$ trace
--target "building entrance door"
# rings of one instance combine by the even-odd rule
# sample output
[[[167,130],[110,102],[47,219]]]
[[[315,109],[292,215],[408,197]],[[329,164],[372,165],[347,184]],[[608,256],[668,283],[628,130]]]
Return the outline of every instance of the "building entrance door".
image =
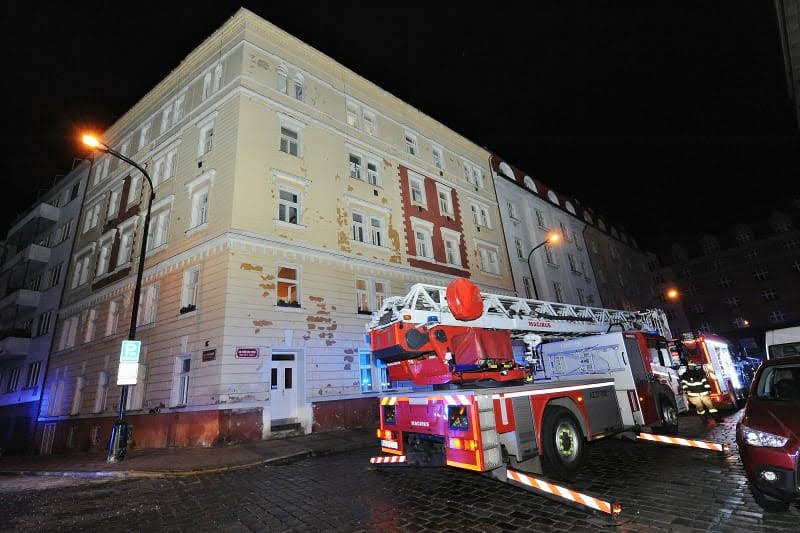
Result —
[[[292,352],[273,352],[271,356],[270,393],[272,427],[295,423],[297,419],[296,353]]]

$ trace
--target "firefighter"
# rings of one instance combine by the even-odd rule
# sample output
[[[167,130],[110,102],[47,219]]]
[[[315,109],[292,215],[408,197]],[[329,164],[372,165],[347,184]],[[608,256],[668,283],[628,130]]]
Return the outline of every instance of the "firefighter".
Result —
[[[718,411],[714,406],[710,396],[710,391],[711,387],[708,381],[705,373],[702,367],[690,360],[687,365],[687,369],[681,377],[681,383],[683,390],[687,393],[688,399],[695,408],[698,415],[702,416],[706,414],[706,408],[710,414],[715,415]]]

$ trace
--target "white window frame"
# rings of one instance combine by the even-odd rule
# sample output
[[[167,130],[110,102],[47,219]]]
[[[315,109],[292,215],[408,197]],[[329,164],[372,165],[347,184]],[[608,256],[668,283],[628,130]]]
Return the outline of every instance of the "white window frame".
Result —
[[[197,156],[201,157],[211,152],[213,149],[215,125],[215,120],[212,119],[198,125],[199,131],[199,135],[197,151]]]
[[[352,210],[351,213],[351,239],[356,242],[361,243],[366,243],[366,236],[367,229],[364,218],[366,218],[363,212]]]
[[[382,187],[382,182],[380,172],[380,164],[377,159],[367,157],[366,162],[366,179],[369,184],[378,187]],[[374,171],[370,168],[373,167]]]
[[[205,101],[209,97],[211,96],[212,92],[212,73],[213,72],[209,71],[204,74],[202,89],[201,97],[201,101]]]
[[[356,309],[356,314],[370,314],[380,309],[384,299],[390,295],[387,289],[389,286],[388,282],[382,279],[378,279],[362,276],[357,276],[355,281]],[[367,308],[362,310],[361,306],[365,299]],[[363,288],[359,286],[359,280],[364,283]],[[383,289],[381,292],[379,288]]]
[[[106,321],[105,336],[110,336],[116,334],[121,308],[121,299],[114,299],[109,301]]]
[[[95,398],[95,402],[93,410],[93,413],[100,413],[104,411],[106,407],[109,384],[109,374],[105,371],[100,371],[98,374],[98,379]]]
[[[84,223],[82,233],[86,233],[97,225],[99,221],[99,215],[101,208],[101,202],[96,202],[87,208],[85,212]]]
[[[410,217],[413,236],[415,245],[414,250],[415,257],[429,261],[435,260],[432,238],[434,230],[434,224],[431,222],[414,217]]]
[[[300,141],[301,137],[301,131],[292,127],[292,126],[285,124],[281,124],[280,129],[280,137],[279,150],[289,155],[297,157],[301,157]],[[293,139],[289,136],[284,134],[284,130],[295,135],[297,137]]]
[[[460,268],[463,266],[461,255],[461,233],[442,227],[441,226],[440,230],[444,246],[445,254],[445,260],[448,265]]]
[[[493,275],[500,275],[499,252],[499,248],[491,243],[479,242],[476,247],[477,248],[480,260],[480,269],[483,273]]]
[[[346,107],[346,123],[350,126],[356,129],[361,129],[361,125],[359,108],[356,104],[348,103]]]
[[[374,113],[364,110],[362,113],[362,119],[363,131],[371,136],[375,136],[377,133],[377,128],[376,117]]]
[[[151,122],[148,121],[147,123],[143,124],[140,130],[139,145],[140,149],[145,147],[149,141],[149,135],[151,128]]]
[[[88,310],[85,327],[84,334],[84,343],[88,343],[93,341],[95,335],[96,327],[98,316],[98,306],[94,306]]]
[[[282,65],[277,67],[276,72],[276,89],[280,92],[288,95],[288,71],[285,66]]]
[[[33,389],[38,386],[38,382],[39,376],[41,372],[41,361],[35,361],[30,363],[29,363],[27,372],[26,376],[25,389]]]
[[[455,217],[453,197],[452,196],[452,189],[438,182],[436,183],[437,195],[437,204],[441,215],[444,216],[453,218]]]
[[[175,357],[173,392],[171,401],[172,407],[182,407],[188,405],[191,376],[191,354],[182,354]]]
[[[405,150],[408,154],[416,157],[419,151],[417,141],[417,136],[409,132],[404,132],[404,140]]]
[[[387,248],[388,244],[386,232],[386,221],[381,217],[373,215],[369,216],[370,221],[369,225],[371,244],[378,247]],[[376,220],[379,224],[375,224]]]
[[[422,176],[409,174],[408,178],[410,203],[413,205],[418,205],[427,208],[427,203],[425,187],[425,181]],[[419,193],[419,199],[415,199],[414,191],[415,189],[414,184],[418,185],[417,189]]]
[[[293,95],[295,99],[302,102],[305,101],[304,82],[304,77],[300,74],[296,74],[293,80],[294,86],[294,93]]]
[[[120,226],[119,233],[119,246],[116,261],[116,268],[118,269],[130,263],[133,249],[134,234],[135,226],[134,224],[129,224],[124,228]]]
[[[471,209],[473,216],[473,221],[477,227],[483,227],[487,229],[492,229],[492,225],[491,216],[489,212],[489,208],[484,205],[479,203],[473,202],[471,205]]]
[[[276,307],[301,307],[301,278],[301,270],[298,264],[279,263],[276,267]],[[294,284],[294,291],[296,295],[296,305],[291,305],[293,301],[291,300],[283,300],[287,305],[282,305],[277,302],[281,301],[280,294],[280,283],[284,283],[290,286]],[[282,269],[290,269],[295,271],[295,279],[285,278],[281,277],[280,273]],[[287,297],[290,295],[287,292]]]
[[[364,160],[362,156],[351,151],[348,157],[348,164],[349,174],[351,178],[356,179],[362,181],[364,180],[363,169],[364,166],[363,163]]]
[[[184,271],[181,295],[181,312],[189,312],[196,309],[198,305],[198,301],[200,284],[200,266],[195,266]],[[182,310],[191,307],[193,308],[186,311]]]
[[[140,298],[140,304],[137,316],[137,326],[142,326],[155,323],[157,318],[159,287],[159,281],[146,286],[141,289]]]
[[[444,161],[444,153],[441,147],[433,145],[432,150],[432,160],[435,167],[441,170],[445,170]]]
[[[301,209],[302,203],[302,193],[296,189],[279,183],[278,188],[278,211],[276,219],[282,223],[287,224],[301,226],[302,224],[301,219],[302,213]],[[296,196],[296,202],[284,199],[281,196],[281,192],[286,192]],[[296,209],[296,222],[291,222],[289,214],[291,209]],[[284,207],[284,214],[287,219],[281,218],[281,207]]]
[[[108,204],[107,211],[106,219],[110,220],[116,217],[119,213],[121,196],[122,190],[122,185],[116,187],[109,192]]]
[[[221,63],[219,63],[214,67],[213,82],[213,92],[218,92],[222,85],[223,68]]]

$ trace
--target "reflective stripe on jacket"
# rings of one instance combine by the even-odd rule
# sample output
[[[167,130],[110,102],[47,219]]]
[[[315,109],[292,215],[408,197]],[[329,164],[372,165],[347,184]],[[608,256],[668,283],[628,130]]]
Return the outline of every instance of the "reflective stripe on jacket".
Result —
[[[684,391],[690,396],[699,396],[709,394],[711,387],[707,380],[706,376],[702,369],[696,366],[694,369],[688,369],[681,377],[681,384]]]

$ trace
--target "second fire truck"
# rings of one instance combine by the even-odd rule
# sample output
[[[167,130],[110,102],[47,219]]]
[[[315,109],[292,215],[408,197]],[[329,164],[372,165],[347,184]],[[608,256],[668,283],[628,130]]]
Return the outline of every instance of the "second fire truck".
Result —
[[[661,310],[637,312],[604,309],[481,293],[469,280],[459,278],[446,287],[416,284],[405,297],[388,298],[368,326],[371,348],[376,357],[386,363],[390,381],[410,382],[416,390],[382,395],[380,399],[380,426],[377,433],[385,456],[372,462],[456,467],[481,472],[515,485],[531,484],[524,471],[565,480],[574,479],[585,459],[587,443],[613,434],[650,427],[674,432],[678,409],[686,405],[677,388],[677,376],[667,361],[666,338],[670,338],[669,326]]]

